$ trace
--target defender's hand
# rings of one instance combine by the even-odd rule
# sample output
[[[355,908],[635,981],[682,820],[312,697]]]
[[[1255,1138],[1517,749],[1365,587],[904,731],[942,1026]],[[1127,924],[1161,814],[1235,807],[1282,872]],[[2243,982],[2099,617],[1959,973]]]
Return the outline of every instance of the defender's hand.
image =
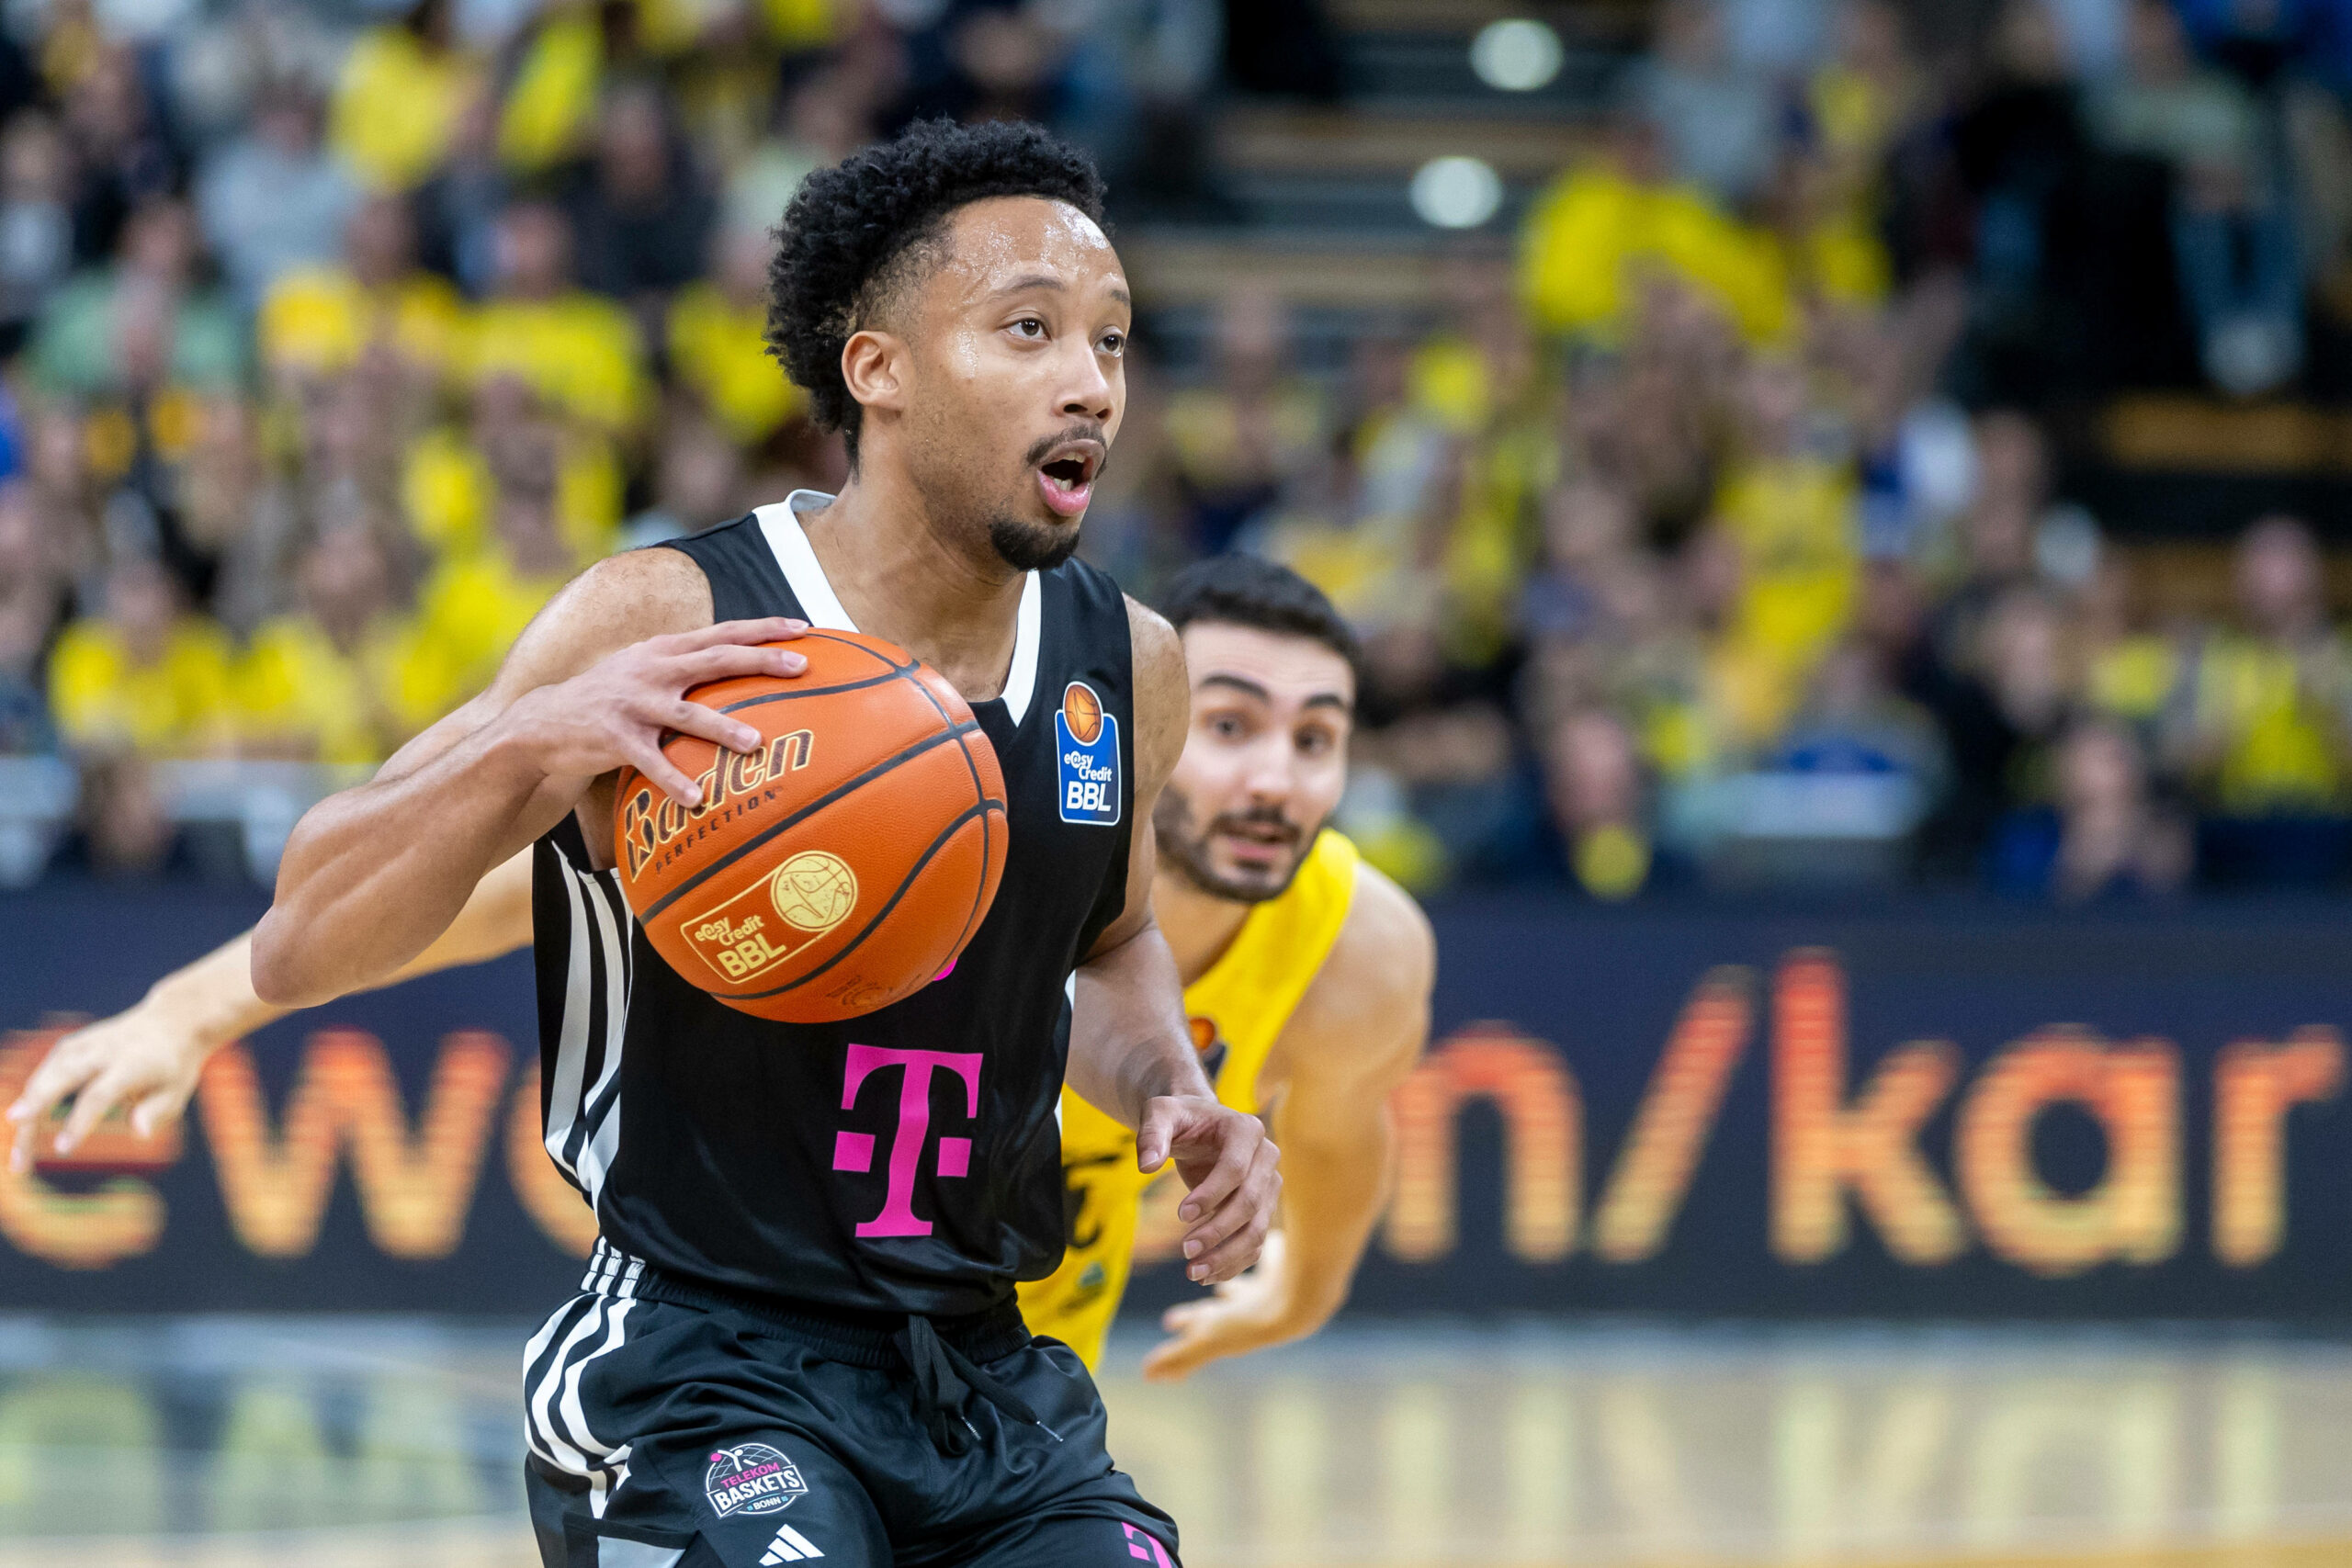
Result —
[[[750,751],[761,743],[759,730],[682,697],[685,691],[708,682],[746,675],[797,676],[808,668],[802,654],[760,645],[796,638],[808,628],[802,621],[779,617],[722,623],[695,631],[654,637],[614,652],[571,679],[531,691],[513,703],[500,720],[509,738],[549,778],[593,778],[630,764],[678,803],[690,807],[700,803],[700,785],[662,754],[659,744],[665,731],[695,736],[736,751]]]
[[[1157,1170],[1171,1157],[1190,1192],[1179,1208],[1179,1218],[1191,1224],[1182,1243],[1189,1278],[1196,1282],[1216,1283],[1235,1278],[1255,1262],[1272,1223],[1282,1181],[1278,1168],[1279,1154],[1258,1118],[1233,1110],[1208,1097],[1162,1096],[1147,1100],[1137,1133],[1138,1168],[1147,1174]]]
[[[1161,1326],[1171,1336],[1153,1348],[1141,1365],[1147,1382],[1177,1382],[1216,1359],[1239,1356],[1303,1337],[1317,1325],[1293,1313],[1283,1276],[1283,1234],[1278,1230],[1266,1235],[1258,1266],[1239,1278],[1216,1287],[1213,1299],[1176,1305],[1162,1314]]]
[[[129,1103],[132,1130],[143,1138],[185,1109],[213,1044],[150,999],[64,1036],[44,1056],[6,1113],[15,1127],[10,1166],[20,1174],[32,1168],[40,1135],[56,1107],[71,1095],[74,1104],[54,1144],[58,1154],[70,1153],[115,1108]]]

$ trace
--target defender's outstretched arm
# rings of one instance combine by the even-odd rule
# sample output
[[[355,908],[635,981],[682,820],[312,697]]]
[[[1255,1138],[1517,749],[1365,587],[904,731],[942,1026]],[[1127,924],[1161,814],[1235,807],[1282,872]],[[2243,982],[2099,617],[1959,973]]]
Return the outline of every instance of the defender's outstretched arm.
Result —
[[[288,1010],[262,1001],[252,987],[250,955],[252,935],[249,931],[156,981],[139,1004],[62,1037],[43,1058],[6,1115],[16,1126],[10,1163],[18,1172],[31,1168],[40,1134],[57,1106],[72,1096],[74,1106],[55,1142],[57,1153],[68,1154],[114,1109],[129,1103],[133,1130],[143,1136],[184,1111],[205,1062],[216,1049],[286,1015]],[[526,850],[501,863],[479,883],[453,923],[420,954],[379,983],[384,985],[494,958],[528,944],[532,935],[530,853]]]

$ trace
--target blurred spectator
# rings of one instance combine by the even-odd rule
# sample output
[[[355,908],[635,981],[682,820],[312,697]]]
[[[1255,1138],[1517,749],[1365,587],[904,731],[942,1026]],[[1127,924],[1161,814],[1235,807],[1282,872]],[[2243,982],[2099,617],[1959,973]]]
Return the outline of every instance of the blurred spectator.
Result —
[[[279,376],[330,376],[351,368],[371,346],[381,344],[414,376],[430,384],[456,371],[464,333],[463,302],[447,280],[415,266],[413,229],[406,203],[379,195],[361,201],[343,227],[340,261],[290,269],[271,285],[254,327],[264,367]]]
[[[55,737],[40,680],[40,661],[66,608],[68,583],[54,552],[42,536],[42,519],[25,480],[0,483],[0,755],[18,755],[53,750]]]
[[[628,84],[608,91],[602,111],[593,170],[570,209],[577,239],[577,274],[583,285],[635,307],[663,299],[695,277],[705,263],[717,205],[689,152],[675,139],[662,97],[650,84]]]
[[[2194,694],[2194,768],[2210,802],[2228,818],[2341,819],[2352,806],[2346,784],[2352,782],[2352,653],[2329,621],[2317,547],[2307,526],[2292,517],[2267,517],[2249,528],[2236,553],[2240,627],[2211,635],[2199,657]],[[2247,831],[2239,845],[2261,863],[2241,868],[2255,878],[2284,874],[2306,880],[2317,867],[2292,873],[2263,851],[2274,845],[2284,857],[2287,837]],[[2295,842],[2307,852],[2339,836],[2297,834]],[[2343,845],[2327,852],[2340,862]]]
[[[201,388],[234,387],[243,374],[245,349],[236,316],[224,300],[196,284],[198,235],[186,203],[165,197],[142,206],[123,227],[121,255],[112,267],[75,277],[58,293],[44,315],[30,352],[34,377],[45,390],[79,394],[152,394],[172,384]]]
[[[390,566],[379,541],[365,528],[341,526],[320,536],[303,557],[300,573],[300,610],[265,624],[256,632],[237,672],[240,719],[248,750],[266,754],[338,763],[379,763],[412,733],[415,713],[401,717],[405,663],[421,656],[414,631],[392,609]]]
[[[1862,775],[1909,780],[1921,807],[1940,795],[1946,766],[1941,738],[1930,717],[1894,693],[1883,673],[1878,650],[1857,639],[1841,644],[1820,661],[1804,701],[1767,761],[1774,769],[1808,775]]]
[[[65,134],[74,152],[78,179],[73,201],[74,255],[78,265],[97,265],[117,253],[124,226],[134,211],[176,191],[183,182],[182,160],[150,103],[134,55],[126,46],[100,46],[63,90]]]
[[[1780,62],[1749,62],[1737,57],[1731,47],[1722,0],[1665,0],[1658,8],[1655,52],[1636,68],[1632,92],[1634,104],[1663,136],[1673,176],[1697,185],[1728,206],[1737,208],[1756,195],[1770,172],[1781,105],[1775,86],[1766,72]],[[1762,9],[1748,0],[1747,12]]]
[[[477,378],[500,375],[518,377],[541,398],[601,430],[617,432],[635,424],[645,405],[639,332],[627,311],[604,298],[577,288],[571,281],[571,234],[562,212],[548,203],[526,202],[509,207],[500,218],[496,232],[498,279],[496,291],[478,310],[473,329],[472,372]]]
[[[2195,848],[2186,821],[2154,798],[2144,758],[2130,730],[2111,721],[2087,717],[2070,726],[2056,744],[2053,806],[2019,813],[2005,825],[1994,854],[1994,885],[2011,894],[2049,897],[2071,904],[2120,897],[2173,894],[2184,888],[2192,866]]]
[[[250,312],[281,275],[299,265],[324,263],[336,254],[357,196],[347,176],[321,149],[319,106],[304,88],[289,82],[267,87],[255,107],[251,132],[208,156],[195,191],[204,232],[241,307]]]
[[[25,341],[37,316],[70,266],[73,254],[73,225],[67,200],[70,183],[69,152],[54,124],[42,113],[28,110],[10,120],[0,137],[0,355],[13,357]]]
[[[415,655],[406,662],[399,698],[400,716],[408,728],[416,729],[485,687],[513,639],[577,569],[579,562],[558,524],[557,456],[553,442],[543,430],[524,429],[508,435],[489,454],[493,484],[492,536],[487,547],[446,558],[423,585],[418,597]]]
[[[2267,166],[2260,109],[2236,79],[2195,62],[2177,13],[2166,0],[2136,0],[2131,7],[2127,74],[2095,100],[2094,124],[2107,146],[2162,160],[2173,173],[2172,233],[2180,285],[2195,324],[2207,374],[2217,386],[2237,396],[2250,396],[2272,389],[2294,375],[2301,362],[2303,277],[2300,239],[2284,192]]]
[[[856,78],[845,68],[838,66],[811,73],[782,94],[775,130],[740,160],[726,186],[722,223],[729,231],[763,235],[775,228],[801,181],[816,168],[841,161],[869,138],[870,128]]]
[[[1635,747],[1623,722],[1612,713],[1593,707],[1569,715],[1552,733],[1545,750],[1546,800],[1572,884],[1590,897],[1613,902],[1639,892],[1650,878],[1653,852],[1645,829],[1645,785]]]
[[[136,753],[114,752],[89,757],[82,766],[73,830],[51,862],[51,872],[78,873],[110,879],[188,874],[197,868],[186,834],[173,822],[149,759]]]
[[[225,752],[234,742],[231,645],[219,626],[184,608],[178,588],[160,563],[149,558],[128,556],[112,567],[106,577],[103,614],[73,621],[59,638],[51,664],[50,694],[52,711],[66,743],[83,751],[132,750],[161,757]]]
[[[690,534],[743,514],[744,468],[737,448],[705,419],[682,412],[670,419],[660,457],[654,505],[628,519],[623,534],[623,547],[635,547]]]
[[[1217,374],[1213,384],[1180,393],[1171,401],[1166,419],[1176,456],[1178,482],[1189,517],[1190,547],[1204,555],[1221,551],[1239,529],[1280,497],[1283,485],[1310,466],[1326,439],[1325,411],[1314,387],[1294,374],[1283,305],[1272,291],[1239,283],[1220,302],[1216,329]]]
[[[509,198],[510,179],[495,151],[497,99],[486,93],[473,96],[458,114],[447,156],[413,195],[420,259],[426,267],[456,281],[471,298],[486,295],[496,286],[500,269],[499,223]]]
[[[666,337],[671,367],[681,387],[693,395],[737,444],[749,448],[763,442],[803,408],[805,400],[769,354],[764,341],[768,265],[775,247],[763,231],[729,230],[718,235],[708,277],[682,288],[667,314]]]
[[[345,59],[332,107],[329,142],[357,181],[372,190],[403,191],[422,183],[449,151],[459,117],[480,89],[475,64],[456,48],[452,26],[455,0],[416,0],[401,21],[371,27],[357,38]]]

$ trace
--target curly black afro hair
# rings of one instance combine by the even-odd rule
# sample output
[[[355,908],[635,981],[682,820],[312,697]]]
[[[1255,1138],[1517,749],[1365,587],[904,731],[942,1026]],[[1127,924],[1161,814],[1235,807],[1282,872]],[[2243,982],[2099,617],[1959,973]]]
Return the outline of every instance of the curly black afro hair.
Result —
[[[891,142],[869,148],[806,177],[786,209],[771,269],[765,342],[794,381],[808,392],[819,427],[842,430],[852,463],[856,459],[861,408],[848,391],[839,367],[844,345],[896,280],[900,263],[944,234],[950,213],[967,203],[1003,196],[1035,196],[1065,202],[1101,222],[1104,186],[1088,157],[1034,125],[995,121],[968,127],[938,119],[915,122]]]

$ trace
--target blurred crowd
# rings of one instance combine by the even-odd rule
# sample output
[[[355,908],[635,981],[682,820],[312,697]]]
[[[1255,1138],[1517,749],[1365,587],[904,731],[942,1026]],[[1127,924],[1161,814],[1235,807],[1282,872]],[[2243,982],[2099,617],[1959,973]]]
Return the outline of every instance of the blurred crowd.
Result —
[[[1090,550],[1139,593],[1196,555],[1242,547],[1291,561],[1364,628],[1368,684],[1345,824],[1408,886],[1533,884],[1606,900],[1688,887],[1945,884],[2064,899],[2169,894],[2194,884],[2327,886],[2352,873],[2352,650],[2332,623],[2324,555],[2302,521],[2247,520],[2225,615],[2153,614],[2125,518],[2098,519],[2060,495],[2052,412],[2132,386],[2326,394],[2352,188],[2352,0],[1664,0],[1593,136],[1506,232],[1449,243],[1423,312],[1350,322],[1343,366],[1303,354],[1300,322],[1274,294],[1237,282],[1192,355],[1154,355],[1150,300],[1132,367],[1134,409],[1089,521]],[[370,765],[483,685],[513,636],[571,573],[610,550],[703,527],[843,470],[761,344],[769,231],[803,174],[922,115],[1038,118],[1096,152],[1127,222],[1229,220],[1201,133],[1221,100],[1249,89],[1329,98],[1339,87],[1329,30],[1300,0],[425,0],[397,15],[260,0],[23,0],[0,25],[0,755],[68,758],[84,782],[63,866],[150,872],[179,863],[153,764],[217,757]]]

